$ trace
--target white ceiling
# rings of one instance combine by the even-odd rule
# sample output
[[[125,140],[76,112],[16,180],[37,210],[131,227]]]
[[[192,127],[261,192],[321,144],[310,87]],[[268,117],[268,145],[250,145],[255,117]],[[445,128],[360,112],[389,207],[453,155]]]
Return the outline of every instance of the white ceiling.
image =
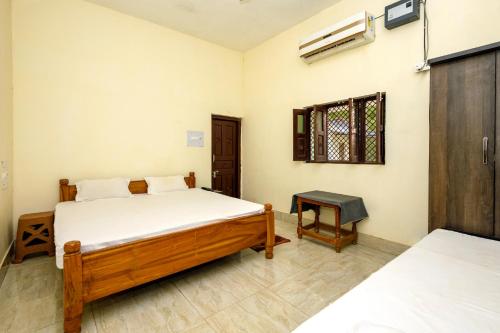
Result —
[[[244,0],[241,4],[239,0],[86,0],[100,5],[180,31],[211,42],[233,49],[243,51],[253,48],[268,39],[340,1],[341,0]]]

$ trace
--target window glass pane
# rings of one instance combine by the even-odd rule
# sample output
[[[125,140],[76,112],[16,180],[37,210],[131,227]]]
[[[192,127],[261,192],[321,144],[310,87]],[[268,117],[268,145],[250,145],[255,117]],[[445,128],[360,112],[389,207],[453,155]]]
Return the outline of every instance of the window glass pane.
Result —
[[[300,134],[304,134],[305,131],[304,126],[304,115],[300,114],[298,115],[297,116],[297,133]]]

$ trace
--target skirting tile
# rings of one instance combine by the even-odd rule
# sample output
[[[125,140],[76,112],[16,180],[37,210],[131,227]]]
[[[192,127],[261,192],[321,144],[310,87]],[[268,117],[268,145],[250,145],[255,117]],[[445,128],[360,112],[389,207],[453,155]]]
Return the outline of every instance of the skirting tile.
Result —
[[[0,272],[0,288],[2,285],[3,281],[5,277],[10,264],[10,263],[13,253],[14,246],[13,245],[14,242],[11,242],[11,243],[5,254],[1,263]]]
[[[370,235],[362,233],[358,233],[358,243],[365,246],[384,252],[397,256],[409,248],[409,246],[398,243],[380,238]],[[296,214],[290,214],[282,212],[275,211],[276,219],[289,223],[298,224],[298,218]],[[303,218],[303,224],[313,223],[313,219]]]
[[[398,256],[409,248],[409,246],[395,242],[387,240],[363,233],[358,233],[358,243],[377,250]]]

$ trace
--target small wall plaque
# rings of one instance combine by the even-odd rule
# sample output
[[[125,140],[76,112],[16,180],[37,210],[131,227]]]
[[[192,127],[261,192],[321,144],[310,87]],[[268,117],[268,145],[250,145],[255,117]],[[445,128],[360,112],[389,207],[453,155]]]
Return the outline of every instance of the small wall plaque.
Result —
[[[190,147],[204,147],[204,132],[200,131],[187,131],[187,146]]]

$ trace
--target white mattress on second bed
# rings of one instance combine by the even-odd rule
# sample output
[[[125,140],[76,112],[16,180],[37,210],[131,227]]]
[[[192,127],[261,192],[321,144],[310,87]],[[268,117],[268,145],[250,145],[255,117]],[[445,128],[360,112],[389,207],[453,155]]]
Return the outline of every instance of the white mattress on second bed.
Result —
[[[79,240],[82,245],[82,252],[94,250],[135,240],[218,222],[229,219],[261,213],[265,210],[263,205],[242,200],[199,189],[191,189],[180,191],[168,192],[161,195],[149,195],[145,194],[135,195],[130,198],[122,198],[102,199],[85,202],[77,202],[73,201],[60,203],[56,206],[55,217],[55,238],[57,267],[63,268],[64,243],[73,240]]]
[[[466,235],[444,230],[435,230],[414,246],[373,274],[366,280],[296,329],[296,333],[312,332],[316,333],[329,332],[409,332],[422,333],[433,332],[500,332],[500,242]]]

